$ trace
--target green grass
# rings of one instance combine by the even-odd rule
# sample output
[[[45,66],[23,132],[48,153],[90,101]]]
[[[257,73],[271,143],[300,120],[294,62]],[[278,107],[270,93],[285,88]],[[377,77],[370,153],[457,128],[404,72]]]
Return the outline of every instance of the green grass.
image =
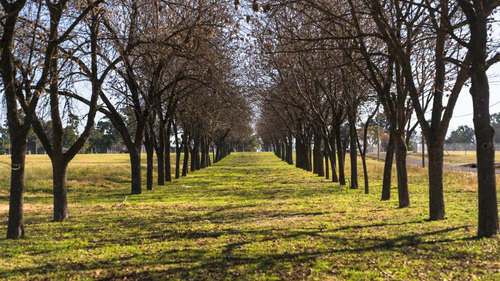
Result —
[[[455,172],[445,172],[447,220],[435,222],[426,221],[428,204],[426,170],[413,166],[409,168],[412,206],[404,209],[397,209],[397,191],[393,188],[393,200],[380,202],[382,164],[369,159],[372,194],[364,195],[362,189],[350,190],[284,163],[269,153],[234,153],[216,165],[140,195],[130,195],[127,155],[80,155],[70,165],[68,177],[70,184],[70,222],[51,223],[50,164],[41,156],[29,156],[26,201],[26,238],[18,240],[0,239],[0,279],[17,280],[153,279],[192,280],[404,280],[464,280],[471,279],[500,280],[500,237],[476,240],[477,208],[475,175]],[[8,209],[8,165],[0,167],[2,179],[0,191],[0,235],[5,235]],[[9,158],[0,158],[3,163]]]

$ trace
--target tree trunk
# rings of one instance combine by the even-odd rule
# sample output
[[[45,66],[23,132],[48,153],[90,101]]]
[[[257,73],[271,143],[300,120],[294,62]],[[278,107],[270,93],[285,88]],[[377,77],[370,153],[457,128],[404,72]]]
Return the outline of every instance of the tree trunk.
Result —
[[[207,155],[206,151],[206,147],[205,142],[206,144],[205,137],[202,137],[201,140],[200,149],[201,147],[201,153],[200,168],[205,168],[207,167],[206,163],[207,163],[206,159]]]
[[[389,141],[386,150],[386,154],[384,168],[383,181],[382,192],[382,196],[381,200],[390,200],[391,194],[391,190],[392,170],[394,155],[394,138],[392,133],[390,133]]]
[[[66,180],[67,174],[67,169],[68,163],[64,163],[64,161],[62,158],[62,154],[58,155],[54,155],[52,158],[53,178],[53,189],[54,195],[53,199],[54,215],[54,221],[59,222],[68,220],[68,211],[67,188]]]
[[[207,154],[206,159],[207,163],[207,167],[211,166],[212,164],[210,157],[210,146],[211,145],[207,144],[206,153]]]
[[[324,155],[325,171],[325,178],[328,179],[330,178],[329,173],[329,157],[327,152],[325,150]]]
[[[153,161],[154,155],[154,150],[153,145],[151,139],[152,136],[148,133],[145,137],[145,145],[147,160],[146,159],[147,165],[146,173],[147,177],[147,185],[146,183],[147,190],[153,190],[153,177],[154,163],[153,165],[154,159]],[[160,181],[158,181],[158,184],[160,184]]]
[[[9,211],[7,235],[7,239],[15,239],[24,237],[24,216],[23,212],[24,204],[24,196],[23,198],[24,188],[25,160],[26,152],[26,143],[27,133],[20,134],[15,132],[14,128],[11,127],[9,131],[11,131],[10,138],[11,136],[11,173],[10,194]]]
[[[311,138],[307,137],[306,136],[306,141],[305,146],[306,144],[307,160],[307,171],[313,172],[312,171],[313,168],[312,163],[312,153],[311,142]]]
[[[313,161],[314,165],[313,172],[319,176],[323,177],[324,175],[324,166],[322,150],[322,138],[320,134],[315,134],[314,137]]]
[[[337,152],[338,164],[339,178],[339,182],[341,186],[346,185],[344,165],[343,156],[342,142],[340,128],[341,130],[340,122],[336,122],[335,127],[335,137]]]
[[[182,176],[187,176],[188,171],[189,153],[189,137],[184,135],[182,135],[184,150],[184,156],[182,172]]]
[[[214,163],[218,163],[216,162],[220,161],[221,150],[222,148],[222,144],[218,142],[216,145],[215,158]]]
[[[171,122],[168,122],[164,137],[165,138],[164,159],[165,166],[164,172],[165,170],[164,177],[165,181],[170,182],[172,181],[171,167],[170,148],[170,138],[172,131],[171,127]]]
[[[282,141],[280,142],[281,146],[281,157],[282,161],[286,161],[286,146],[284,141]]]
[[[292,147],[293,142],[293,138],[292,137],[288,137],[290,138],[287,138],[286,147],[286,162],[291,165],[293,165],[293,145]]]
[[[180,177],[180,167],[181,153],[183,148],[184,148],[182,143],[181,146],[178,146],[176,152],[176,162],[175,173],[175,177],[176,179]]]
[[[358,189],[359,187],[358,182],[357,161],[357,139],[356,141],[357,135],[354,112],[350,113],[349,112],[349,116],[350,138],[350,152],[351,174],[351,184],[350,188],[353,189]]]
[[[307,165],[305,162],[307,161],[305,149],[306,149],[304,144],[301,138],[300,137],[296,137],[296,167],[302,169],[307,170]]]
[[[138,149],[135,145],[132,150],[129,147],[129,153],[131,168],[131,189],[132,189],[131,193],[134,194],[141,194],[142,192],[141,179],[141,146],[138,147]]]
[[[396,163],[398,183],[398,190],[399,208],[407,207],[410,205],[409,192],[406,164],[406,159],[407,149],[405,139],[402,135],[398,135],[400,136],[395,136]]]
[[[165,160],[165,153],[166,149],[165,144],[164,128],[162,124],[161,123],[160,126],[158,133],[159,143],[158,149],[156,149],[157,163],[157,171],[158,169],[157,179],[158,185],[162,186],[165,185],[165,171],[166,167]]]
[[[334,138],[330,138],[330,140],[329,145],[326,146],[328,150],[328,155],[330,160],[332,175],[332,182],[339,182],[336,169],[336,153],[335,140]],[[325,144],[328,144],[328,140],[326,138],[325,140]]]
[[[489,103],[489,96],[488,81],[485,73],[476,73],[472,77],[472,82],[471,93],[473,97],[474,119],[474,123],[476,139],[477,143],[476,147],[477,159],[478,185],[478,237],[489,237],[499,232],[498,209],[495,173],[494,152],[495,154],[493,140],[494,134],[494,130],[490,124]]]
[[[197,171],[196,170],[196,161],[197,163],[196,155],[196,141],[195,139],[194,145],[191,150],[190,152],[191,156],[191,160],[190,167],[191,172]]]
[[[363,168],[364,177],[364,181],[365,189],[364,187],[365,193],[365,194],[369,194],[369,180],[367,166],[366,159],[366,155],[364,154],[361,155]]]
[[[489,11],[484,1],[473,1],[473,7],[461,2],[460,4],[466,12],[471,32],[470,47],[472,57],[470,70],[471,76],[471,85],[470,92],[473,102],[473,118],[476,140],[478,183],[478,237],[489,237],[499,233],[498,209],[495,172],[495,164],[494,159],[495,153],[493,140],[494,134],[494,130],[490,124],[489,101],[490,96],[488,78],[486,74],[487,66],[488,19]]]
[[[199,139],[195,141],[194,158],[193,156],[192,161],[194,161],[195,165],[195,170],[199,170],[201,169],[200,152],[200,139]]]
[[[179,139],[176,125],[174,125],[175,143],[176,149],[176,153],[175,172],[175,177],[177,180],[180,176],[180,161],[182,145],[183,144],[179,145]]]
[[[429,163],[428,167],[429,179],[429,202],[430,220],[441,220],[445,219],[445,206],[443,194],[443,143],[435,143],[432,140],[428,145],[428,157]],[[431,135],[430,139],[433,137]]]
[[[281,158],[281,146],[277,140],[275,143],[275,155],[279,158]]]

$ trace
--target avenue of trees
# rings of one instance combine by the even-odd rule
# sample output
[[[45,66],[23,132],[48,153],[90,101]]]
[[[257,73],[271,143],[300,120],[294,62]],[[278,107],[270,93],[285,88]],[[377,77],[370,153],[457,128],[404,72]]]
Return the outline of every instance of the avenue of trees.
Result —
[[[368,146],[383,145],[386,153],[381,200],[391,199],[391,166],[396,165],[399,208],[409,207],[411,202],[406,163],[407,149],[419,127],[428,146],[429,220],[445,220],[443,173],[443,149],[448,128],[459,93],[469,85],[473,102],[474,138],[477,146],[479,215],[478,236],[487,238],[499,232],[493,144],[494,131],[489,111],[489,91],[486,70],[500,59],[497,46],[491,37],[492,18],[500,2],[495,0],[433,0],[419,1],[337,0],[270,1],[158,0],[62,0],[54,1],[0,0],[1,57],[0,62],[1,85],[6,109],[7,127],[1,131],[2,139],[10,141],[11,165],[10,201],[7,238],[18,238],[24,235],[23,203],[25,160],[31,139],[49,155],[53,170],[54,221],[68,220],[66,174],[69,163],[77,153],[87,151],[101,152],[113,143],[121,142],[130,159],[131,194],[141,194],[143,185],[141,175],[142,147],[146,150],[146,189],[153,189],[155,166],[158,186],[217,162],[234,150],[244,151],[257,143],[252,129],[253,111],[250,101],[258,103],[259,120],[255,128],[264,148],[271,149],[286,162],[355,189],[363,186],[365,194],[370,192],[366,160]],[[358,183],[358,153],[362,161],[365,183]],[[175,168],[171,171],[170,146],[176,147]],[[345,160],[350,161],[350,179],[345,174]]]
[[[1,55],[0,62],[1,82],[7,115],[7,128],[2,130],[2,140],[10,141],[9,151],[12,156],[9,216],[7,238],[18,238],[24,235],[23,193],[24,187],[25,156],[31,141],[34,149],[43,149],[51,159],[53,172],[54,221],[64,221],[68,219],[66,172],[69,163],[77,153],[87,151],[102,152],[115,143],[121,143],[130,156],[131,170],[131,193],[138,194],[142,193],[141,163],[141,148],[145,147],[147,158],[147,190],[153,187],[153,169],[156,165],[158,186],[172,180],[170,157],[170,146],[175,145],[177,152],[174,174],[176,178],[220,160],[232,151],[234,146],[251,138],[252,109],[235,81],[238,71],[233,56],[237,47],[231,35],[236,30],[232,2],[202,0],[198,1],[146,1],[124,0],[32,1],[19,0],[15,1],[1,1]],[[153,163],[154,152],[158,161]]]
[[[382,130],[380,112],[387,123],[389,139],[385,148],[386,153],[383,183],[382,200],[390,199],[391,169],[395,160],[399,208],[407,207],[411,204],[406,167],[406,157],[409,143],[417,127],[421,129],[428,150],[429,204],[429,220],[445,220],[443,173],[443,148],[450,121],[459,93],[468,85],[472,96],[474,129],[463,127],[469,140],[474,139],[477,145],[479,214],[478,236],[487,237],[498,233],[498,211],[496,193],[493,137],[494,131],[490,121],[488,80],[485,71],[499,60],[498,45],[491,37],[494,13],[500,2],[488,0],[466,1],[405,1],[346,0],[336,1],[305,0],[300,1],[273,1],[258,12],[252,20],[256,46],[255,59],[260,61],[253,71],[264,75],[258,88],[261,115],[257,129],[265,147],[272,149],[280,157],[292,165],[292,145],[296,150],[296,166],[355,189],[359,188],[357,158],[358,153],[364,166],[367,146],[374,143],[368,136],[373,129]],[[343,167],[349,151],[350,179],[346,179]],[[363,167],[365,193],[369,192],[367,168]]]

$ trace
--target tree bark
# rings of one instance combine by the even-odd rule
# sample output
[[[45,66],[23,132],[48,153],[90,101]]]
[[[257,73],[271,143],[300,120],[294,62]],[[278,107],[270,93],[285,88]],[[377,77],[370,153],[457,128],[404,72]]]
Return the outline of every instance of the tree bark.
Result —
[[[386,150],[386,154],[384,166],[383,182],[382,191],[382,196],[381,200],[390,200],[391,194],[392,169],[394,156],[394,138],[392,133],[390,133],[389,140]]]
[[[308,163],[306,148],[304,142],[301,137],[296,137],[296,167],[302,169],[307,170]]]
[[[159,144],[157,150],[156,148],[157,162],[157,172],[158,170],[157,179],[158,185],[162,186],[165,185],[165,170],[166,166],[165,161],[165,151],[166,153],[165,141],[164,128],[163,124],[160,124],[159,128],[158,133]]]
[[[279,158],[281,158],[281,146],[277,140],[275,142],[275,155]]]
[[[147,160],[146,159],[147,165],[146,173],[147,177],[146,184],[147,190],[153,190],[153,177],[154,163],[153,165],[154,159],[153,161],[154,155],[154,150],[153,145],[151,139],[151,134],[147,133],[145,137],[145,145]],[[160,184],[160,182],[157,183]]]
[[[395,136],[396,163],[398,183],[398,190],[399,208],[404,208],[410,206],[409,191],[407,175],[406,163],[406,159],[407,149],[405,139],[403,136]]]
[[[357,142],[356,137],[357,139],[357,134],[355,120],[355,112],[351,112],[347,115],[349,116],[350,140],[350,151],[351,173],[351,184],[350,188],[353,189],[358,189],[359,187],[358,183],[357,160]]]
[[[290,137],[287,137],[286,146],[286,162],[291,165],[293,165],[293,147],[292,142],[293,144],[293,139],[290,135]]]
[[[62,158],[62,154],[58,158],[55,154],[52,161],[53,173],[53,189],[54,195],[53,199],[54,215],[54,221],[59,222],[68,220],[68,211],[67,188],[66,180],[67,176],[67,168],[68,164]]]
[[[314,165],[313,172],[319,176],[323,177],[324,175],[324,166],[322,150],[322,138],[320,134],[315,134],[314,137],[313,161]]]
[[[306,143],[307,161],[307,171],[312,171],[312,154],[311,141],[311,137],[307,136],[309,137],[306,137]]]
[[[445,206],[443,192],[443,148],[443,143],[435,143],[431,141],[428,145],[428,156],[429,188],[429,208],[430,220],[441,220],[445,219]]]
[[[200,169],[200,161],[199,152],[200,140],[197,138],[195,138],[194,141],[193,148],[191,152],[191,171],[195,171]]]
[[[326,145],[327,149],[328,149],[328,153],[330,161],[332,174],[332,182],[339,182],[336,169],[336,151],[335,140],[334,138],[330,138],[330,140],[329,145]],[[328,140],[325,139],[325,144],[328,144]]]
[[[182,176],[187,176],[188,170],[189,164],[188,166],[189,158],[189,137],[184,134],[183,133],[182,137],[184,149],[184,156],[182,172]]]
[[[324,154],[325,172],[325,177],[326,179],[330,179],[329,170],[329,156],[327,152],[325,150]]]
[[[206,156],[205,143],[205,139],[203,136],[200,141],[201,142],[200,147],[201,156],[200,163],[200,168],[205,168],[206,166]]]
[[[24,237],[24,216],[23,212],[24,206],[24,188],[25,158],[29,125],[34,112],[28,113],[24,120],[24,124],[20,124],[20,119],[16,95],[21,89],[16,87],[13,50],[16,27],[19,13],[24,7],[27,2],[24,0],[7,3],[2,2],[3,10],[3,32],[1,40],[1,44],[0,69],[3,82],[3,94],[5,98],[7,110],[7,118],[11,143],[11,173],[10,190],[9,213],[7,235],[7,239],[16,239]],[[36,99],[32,101],[36,106]]]
[[[11,134],[11,173],[10,192],[9,213],[7,235],[7,239],[15,239],[24,237],[25,232],[24,227],[24,215],[23,211],[24,207],[24,199],[23,195],[24,191],[24,179],[25,169],[26,143],[27,134],[16,133],[12,132]],[[14,127],[8,127],[13,131],[15,131]]]
[[[212,162],[210,156],[210,142],[208,142],[207,145],[206,151],[207,157],[206,155],[207,167],[208,167],[212,165]]]
[[[173,125],[175,138],[176,153],[175,172],[175,177],[177,180],[180,176],[180,162],[182,145],[183,144],[179,145],[179,139],[178,135],[177,126],[176,124]]]
[[[220,161],[222,146],[219,142],[216,146],[215,157],[214,163],[218,163],[216,162]]]
[[[339,182],[341,186],[346,185],[345,175],[345,171],[343,157],[342,141],[341,136],[341,127],[340,120],[336,120],[334,129],[335,131],[335,137],[337,152],[338,164],[339,178]]]
[[[472,77],[472,82],[471,93],[473,97],[474,118],[473,119],[477,144],[476,148],[477,158],[478,184],[478,237],[491,237],[499,232],[498,209],[495,173],[494,153],[495,153],[493,140],[494,132],[489,119],[489,88],[486,74],[484,73],[474,73]]]
[[[486,72],[488,67],[487,56],[488,34],[488,17],[498,5],[497,3],[486,3],[486,1],[459,1],[461,7],[464,11],[467,17],[471,35],[470,41],[471,63],[470,71],[471,75],[471,85],[470,92],[473,102],[473,118],[476,140],[478,183],[478,237],[491,237],[499,232],[498,208],[496,188],[495,167],[494,159],[495,153],[493,140],[494,134],[494,130],[490,123],[489,102],[490,96],[488,78]]]
[[[446,35],[444,29],[438,29],[436,35],[435,58],[435,70],[433,102],[433,112],[439,112],[439,114],[432,114],[430,128],[427,138],[428,146],[428,153],[429,191],[429,220],[441,220],[445,219],[445,207],[443,191],[443,148],[445,131],[438,130],[443,127],[441,113],[444,110],[442,105],[443,101],[443,95],[446,78],[445,54]],[[447,4],[441,7],[444,14],[447,14]]]
[[[286,161],[286,146],[284,141],[282,141],[280,142],[281,148],[281,157],[282,161]]]
[[[196,154],[196,141],[195,139],[194,144],[190,152],[191,156],[190,171],[192,172],[196,171],[196,161],[197,163]]]
[[[132,180],[131,184],[132,194],[141,194],[142,192],[141,179],[141,160],[140,145],[139,148],[134,147],[134,149],[130,150],[129,149],[129,153],[131,168],[131,174]]]
[[[365,193],[365,194],[369,194],[369,182],[367,166],[366,159],[366,155],[362,155],[362,163],[364,175],[364,181],[365,189],[364,187]]]
[[[165,140],[164,151],[164,177],[165,181],[170,182],[172,181],[171,167],[170,148],[170,138],[172,131],[172,126],[171,122],[168,122],[167,127],[165,131],[165,135],[163,136]]]

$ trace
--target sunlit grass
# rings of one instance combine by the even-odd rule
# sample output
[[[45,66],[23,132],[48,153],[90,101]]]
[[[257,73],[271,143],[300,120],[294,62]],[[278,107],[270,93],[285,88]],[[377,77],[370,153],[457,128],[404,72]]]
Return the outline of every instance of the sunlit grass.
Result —
[[[35,279],[97,279],[250,280],[336,280],[341,279],[364,280],[462,280],[478,278],[486,280],[500,279],[500,237],[475,240],[477,217],[476,175],[471,173],[445,172],[445,197],[447,209],[447,220],[435,222],[426,221],[428,211],[427,170],[409,165],[411,208],[397,209],[397,190],[392,188],[393,198],[383,203],[380,199],[383,163],[369,159],[371,194],[363,194],[363,181],[360,175],[360,190],[352,190],[288,165],[269,153],[234,153],[216,165],[197,172],[141,195],[130,195],[128,155],[80,155],[70,165],[68,176],[70,183],[70,222],[51,223],[50,164],[41,156],[28,156],[30,173],[39,173],[26,176],[31,182],[26,194],[26,238],[19,240],[0,239],[0,279],[16,280]],[[0,233],[6,233],[7,211],[7,167],[1,167],[2,181],[0,204]],[[38,182],[50,187],[37,190]]]
[[[476,153],[475,151],[444,151],[443,158],[444,163],[446,164],[453,165],[462,164],[475,163],[477,162]],[[410,157],[420,159],[422,158],[422,154],[420,153],[411,153],[407,156]],[[495,157],[498,161],[496,162],[500,161],[500,151],[495,151]],[[426,160],[427,158],[427,153],[426,155]]]

